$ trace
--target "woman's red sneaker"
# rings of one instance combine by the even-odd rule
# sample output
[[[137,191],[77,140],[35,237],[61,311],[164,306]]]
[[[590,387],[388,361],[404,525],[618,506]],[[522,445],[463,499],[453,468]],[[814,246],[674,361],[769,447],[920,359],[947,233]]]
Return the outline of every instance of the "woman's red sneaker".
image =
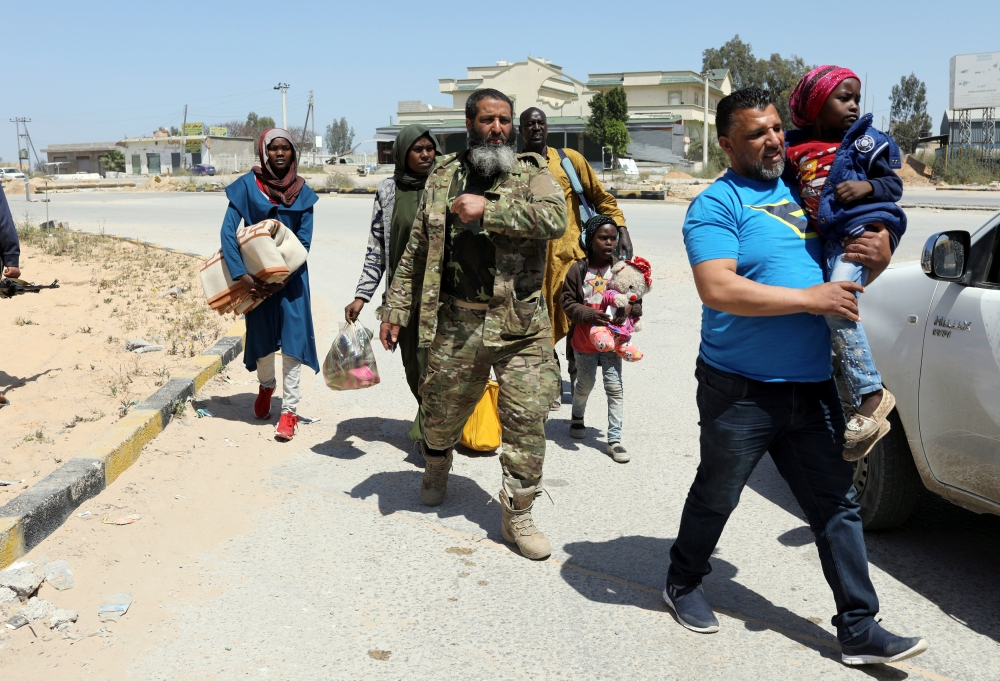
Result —
[[[279,422],[276,428],[276,438],[283,441],[290,441],[294,436],[299,418],[294,414],[290,412],[282,412]]]
[[[266,419],[270,417],[271,398],[274,391],[275,387],[268,388],[260,387],[258,395],[254,405],[254,412],[257,419]]]

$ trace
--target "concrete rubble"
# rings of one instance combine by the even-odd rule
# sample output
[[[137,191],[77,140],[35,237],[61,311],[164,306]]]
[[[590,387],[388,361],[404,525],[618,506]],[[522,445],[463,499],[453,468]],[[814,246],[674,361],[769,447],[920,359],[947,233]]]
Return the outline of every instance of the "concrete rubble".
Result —
[[[68,628],[71,624],[76,622],[79,616],[78,612],[73,610],[55,609],[50,615],[48,625],[50,629],[61,630]]]
[[[55,613],[57,609],[55,605],[43,599],[36,597],[32,597],[25,606],[19,613],[30,621],[34,621],[48,618]]]
[[[6,587],[0,587],[0,610],[11,605],[18,604],[20,600],[14,591]]]
[[[13,565],[5,570],[0,571],[0,587],[6,587],[15,593],[18,597],[23,599],[32,596],[38,589],[45,577],[33,562],[24,561]]]

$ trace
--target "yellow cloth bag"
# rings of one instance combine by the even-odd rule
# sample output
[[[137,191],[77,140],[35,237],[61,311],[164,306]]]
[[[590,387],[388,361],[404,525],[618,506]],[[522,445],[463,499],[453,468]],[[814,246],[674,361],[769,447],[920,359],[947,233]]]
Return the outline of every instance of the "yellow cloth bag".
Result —
[[[492,451],[497,449],[501,446],[502,436],[502,428],[499,416],[498,405],[499,383],[490,379],[487,384],[483,395],[472,414],[463,428],[460,442],[463,446],[478,451]]]

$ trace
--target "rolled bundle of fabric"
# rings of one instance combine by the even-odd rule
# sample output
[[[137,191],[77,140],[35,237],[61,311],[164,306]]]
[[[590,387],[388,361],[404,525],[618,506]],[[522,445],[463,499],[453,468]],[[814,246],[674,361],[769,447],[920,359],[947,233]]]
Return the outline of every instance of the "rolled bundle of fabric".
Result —
[[[283,281],[305,264],[308,253],[294,233],[277,220],[267,219],[255,224],[241,227],[237,232],[237,238],[243,263],[248,273],[266,283],[278,283]],[[234,281],[220,249],[202,265],[200,275],[208,305],[222,315],[231,312],[243,314],[255,308],[262,301],[252,299],[239,281]]]

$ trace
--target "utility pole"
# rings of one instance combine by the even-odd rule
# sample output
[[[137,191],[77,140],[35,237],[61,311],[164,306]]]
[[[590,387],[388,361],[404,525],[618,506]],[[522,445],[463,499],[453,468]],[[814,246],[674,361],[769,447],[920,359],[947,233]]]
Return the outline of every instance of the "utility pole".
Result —
[[[27,149],[26,147],[22,156],[21,139],[22,135],[20,131],[20,126],[22,123],[26,125],[32,119],[20,118],[9,119],[15,123],[18,149],[18,169],[24,172],[22,164],[22,158],[27,158],[30,172],[30,158],[28,158]],[[29,173],[25,173],[25,192],[26,200],[30,202],[31,198],[30,193]]]
[[[29,147],[36,160],[36,166],[41,164],[41,163],[27,127],[27,123],[32,121],[29,119],[22,119],[25,131],[24,130],[23,136],[25,139],[25,148],[24,146],[25,155],[28,159],[29,163],[29,171],[30,169],[30,158],[28,155]]]
[[[703,121],[703,167],[702,172],[707,174],[708,166],[708,149],[709,145],[708,132],[708,114],[709,108],[708,104],[709,98],[709,72],[707,68],[703,74],[704,82],[703,109],[704,120]]]
[[[315,128],[315,123],[313,109],[313,91],[310,89],[310,95],[305,122],[303,127],[300,145],[304,148],[305,146],[307,131],[311,114],[313,117],[313,131]],[[313,150],[315,147],[314,143],[309,145]]]
[[[868,76],[867,71],[865,75],[864,90],[864,100],[862,112],[862,116],[866,113],[867,101],[867,94]]]
[[[181,161],[181,167],[186,169],[186,124],[188,105],[185,103],[181,133],[181,147],[180,151]]]
[[[287,129],[287,120],[286,97],[287,90],[290,86],[286,83],[279,82],[273,89],[281,91],[282,99],[282,128]]]

